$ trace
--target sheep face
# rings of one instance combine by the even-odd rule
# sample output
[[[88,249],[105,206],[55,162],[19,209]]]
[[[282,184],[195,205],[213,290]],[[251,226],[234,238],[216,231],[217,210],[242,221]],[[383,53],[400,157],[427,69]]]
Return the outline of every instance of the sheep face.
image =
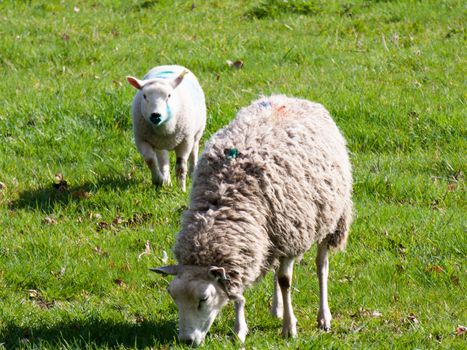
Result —
[[[172,113],[170,108],[169,103],[173,89],[170,85],[162,81],[157,81],[150,84],[146,84],[141,91],[141,111],[144,118],[147,122],[155,126],[159,126],[171,118]]]
[[[157,78],[153,79],[142,80],[129,76],[127,78],[128,82],[134,87],[140,90],[140,111],[145,120],[150,124],[157,127],[163,124],[172,118],[172,110],[170,104],[172,95],[177,86],[182,82],[184,77],[189,72],[185,71],[174,79],[161,79]]]
[[[198,347],[203,341],[207,333],[219,312],[228,302],[229,298],[221,285],[217,271],[223,268],[211,267],[187,266],[177,265],[151,269],[154,271],[163,274],[168,274],[176,276],[167,288],[168,292],[175,302],[178,308],[179,316],[179,341]]]

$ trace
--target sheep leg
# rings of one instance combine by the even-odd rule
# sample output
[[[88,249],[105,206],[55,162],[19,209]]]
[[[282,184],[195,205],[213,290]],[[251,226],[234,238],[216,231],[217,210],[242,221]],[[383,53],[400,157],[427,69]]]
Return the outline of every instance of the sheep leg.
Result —
[[[274,290],[272,299],[272,303],[270,311],[273,317],[280,319],[284,318],[283,317],[283,302],[282,298],[280,284],[279,286],[277,271],[274,275]]]
[[[244,342],[247,334],[248,333],[248,329],[245,317],[244,308],[245,304],[245,300],[242,295],[242,297],[241,297],[235,301],[235,315],[236,317],[235,321],[234,330],[237,335],[237,336],[241,342]]]
[[[162,176],[162,183],[165,185],[171,185],[170,170],[170,165],[169,154],[167,150],[158,150],[156,152],[158,163],[159,168]]]
[[[319,328],[326,331],[330,331],[330,324],[332,318],[328,303],[328,292],[327,290],[328,272],[329,267],[328,262],[328,247],[326,242],[322,242],[324,243],[319,244],[316,259],[317,271],[319,283],[320,295],[320,305],[317,319]]]
[[[187,191],[186,190],[186,184],[187,164],[186,166],[187,161],[186,158],[184,158],[177,156],[176,163],[176,174],[177,180],[183,192]]]
[[[199,139],[197,140],[195,140],[190,156],[189,161],[189,172],[190,176],[192,176],[196,166],[198,160],[199,144]]]
[[[185,141],[175,148],[176,157],[176,176],[182,190],[184,193],[186,190],[186,186],[187,164],[187,160],[192,149],[194,145],[190,142]]]
[[[280,287],[282,295],[283,303],[283,322],[282,335],[285,337],[291,337],[295,338],[297,336],[296,325],[297,321],[293,311],[291,297],[291,286],[293,271],[293,265],[296,258],[281,258],[280,265],[277,273],[278,275],[278,283]]]
[[[143,141],[137,143],[137,148],[147,165],[151,172],[152,176],[152,183],[157,186],[163,185],[163,176],[160,171],[158,167],[158,163],[155,151],[151,145]]]

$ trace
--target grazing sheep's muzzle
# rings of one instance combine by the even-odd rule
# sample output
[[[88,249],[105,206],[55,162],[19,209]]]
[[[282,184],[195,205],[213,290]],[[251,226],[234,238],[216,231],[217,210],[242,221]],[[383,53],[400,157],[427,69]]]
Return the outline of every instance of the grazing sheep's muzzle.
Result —
[[[181,337],[179,336],[179,342],[187,345],[191,347],[196,347],[200,346],[203,341],[203,339],[199,339],[198,337],[192,336],[188,336]]]

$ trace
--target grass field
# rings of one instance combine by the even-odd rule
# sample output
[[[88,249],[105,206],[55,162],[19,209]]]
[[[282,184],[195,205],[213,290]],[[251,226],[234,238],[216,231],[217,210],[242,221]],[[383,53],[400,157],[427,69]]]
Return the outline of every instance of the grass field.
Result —
[[[177,309],[164,289],[169,280],[149,272],[147,268],[163,264],[165,250],[173,263],[172,247],[188,197],[176,187],[157,189],[151,185],[150,174],[133,143],[129,108],[135,91],[125,80],[125,75],[143,76],[153,65],[177,63],[189,67],[198,77],[206,93],[209,116],[204,140],[234,117],[237,110],[261,94],[284,93],[324,103],[347,138],[354,169],[355,218],[347,250],[331,257],[329,292],[334,327],[329,334],[317,330],[318,289],[312,250],[296,268],[293,299],[299,326],[299,339],[286,341],[280,337],[280,322],[269,317],[268,310],[272,288],[271,275],[247,292],[248,349],[406,349],[465,349],[467,336],[458,325],[467,326],[466,209],[465,177],[466,167],[466,6],[461,0],[389,1],[332,0],[204,1],[137,0],[121,1],[4,1],[0,4],[0,349],[83,349],[184,348],[177,343]],[[212,327],[204,345],[205,349],[240,348],[232,339],[233,306],[227,307]],[[243,60],[243,69],[230,68],[225,61]],[[148,240],[151,250],[142,255]]]

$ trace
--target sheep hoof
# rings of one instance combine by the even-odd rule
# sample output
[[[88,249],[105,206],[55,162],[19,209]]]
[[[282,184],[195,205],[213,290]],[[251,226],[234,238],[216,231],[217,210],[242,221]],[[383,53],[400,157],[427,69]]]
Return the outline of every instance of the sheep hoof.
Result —
[[[241,343],[244,343],[246,338],[246,336],[248,332],[247,330],[240,330],[236,335],[238,339]]]
[[[318,328],[323,331],[326,332],[330,332],[331,329],[330,320],[329,321],[324,319],[320,319],[319,321],[318,319]]]
[[[329,332],[331,328],[331,321],[332,317],[329,311],[326,311],[320,310],[318,314],[318,328],[326,332]]]
[[[297,333],[296,329],[283,329],[282,332],[282,336],[285,338],[297,338]]]
[[[152,180],[152,184],[157,187],[159,187],[163,185],[164,184],[163,179],[159,178],[157,178],[153,177]]]
[[[172,185],[170,177],[166,178],[153,177],[152,180],[152,184],[157,187],[166,186],[170,186]]]
[[[284,322],[282,330],[282,336],[285,338],[296,338],[297,336],[296,323],[297,323],[296,319],[293,319],[289,321],[291,322]]]

